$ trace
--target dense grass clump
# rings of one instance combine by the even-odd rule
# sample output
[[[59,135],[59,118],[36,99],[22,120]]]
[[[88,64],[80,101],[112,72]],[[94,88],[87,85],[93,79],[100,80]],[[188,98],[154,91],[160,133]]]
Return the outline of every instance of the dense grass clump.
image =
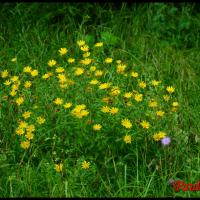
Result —
[[[0,88],[0,145],[0,197],[168,197],[195,197],[199,195],[199,191],[183,191],[175,192],[169,183],[170,179],[183,181],[187,183],[197,183],[199,179],[199,125],[198,120],[200,108],[199,103],[199,71],[199,31],[200,27],[199,16],[199,8],[197,4],[152,3],[148,4],[109,4],[55,3],[51,4],[39,3],[25,3],[9,4],[5,3],[0,6],[0,25],[1,29],[0,38]]]

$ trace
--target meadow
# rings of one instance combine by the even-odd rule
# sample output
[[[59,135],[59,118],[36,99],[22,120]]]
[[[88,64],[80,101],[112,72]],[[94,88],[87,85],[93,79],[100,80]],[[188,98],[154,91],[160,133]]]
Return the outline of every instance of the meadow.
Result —
[[[0,7],[0,110],[0,197],[196,197],[200,196],[200,191],[175,191],[169,184],[170,180],[181,180],[187,183],[197,183],[200,179],[200,125],[199,121],[200,107],[200,55],[199,51],[200,9],[199,5],[194,3],[121,3],[117,4],[107,3],[1,3]]]

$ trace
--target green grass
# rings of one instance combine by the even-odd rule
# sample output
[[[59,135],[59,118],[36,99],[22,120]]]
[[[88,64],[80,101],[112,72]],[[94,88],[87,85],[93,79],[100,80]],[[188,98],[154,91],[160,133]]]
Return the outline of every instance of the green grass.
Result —
[[[56,80],[48,81],[35,78],[32,86],[33,96],[43,97],[37,101],[29,99],[25,104],[23,111],[32,109],[33,104],[38,104],[39,108],[32,111],[37,115],[44,115],[47,120],[45,124],[39,127],[33,142],[28,150],[20,149],[20,141],[15,132],[17,121],[23,112],[15,106],[1,98],[10,91],[3,85],[4,81],[1,77],[0,93],[0,197],[195,197],[200,196],[200,192],[176,192],[167,184],[170,178],[183,180],[186,184],[198,182],[200,170],[199,138],[200,125],[199,121],[200,103],[200,67],[199,40],[200,22],[199,5],[195,4],[152,3],[146,4],[91,4],[71,3],[65,4],[25,3],[11,4],[5,3],[0,5],[0,70],[8,69],[16,75],[22,72],[24,66],[28,65],[39,70],[40,75],[46,72],[48,60],[55,59],[66,68],[66,63],[58,54],[58,48],[67,47],[71,53],[72,57],[79,58],[76,41],[83,38],[92,47],[97,41],[103,41],[105,50],[98,58],[101,62],[103,58],[110,57],[116,60],[120,59],[127,64],[129,73],[132,69],[137,70],[143,80],[147,82],[154,79],[161,80],[163,87],[170,85],[176,86],[174,100],[179,102],[179,110],[164,121],[160,122],[151,129],[155,131],[159,129],[164,130],[172,137],[172,142],[169,147],[164,148],[148,137],[144,130],[144,135],[134,139],[130,145],[126,145],[123,141],[123,137],[126,132],[121,126],[120,121],[124,117],[137,119],[143,116],[143,111],[138,108],[136,115],[127,109],[114,119],[100,115],[98,111],[100,104],[97,99],[104,97],[104,93],[95,93],[91,95],[85,92],[89,78],[83,78],[82,83],[78,77],[72,77],[78,84],[73,86],[71,92],[61,93]],[[86,119],[80,120],[72,117],[69,112],[56,113],[51,103],[56,97],[67,98],[75,104],[85,103],[88,109],[95,112],[89,117],[97,123],[105,124],[102,135],[95,136],[94,130],[85,123]],[[111,82],[122,87],[122,93],[134,89],[134,83],[117,74],[113,63],[109,73],[101,78],[102,82]],[[55,160],[62,160],[64,164],[62,173],[57,173],[54,168]],[[81,163],[84,159],[91,162],[91,167],[88,171],[81,169]],[[122,108],[122,103],[118,101],[112,105]],[[10,61],[13,57],[17,57],[16,63]],[[28,76],[22,76],[21,80],[26,80]],[[72,69],[68,68],[69,72],[72,75]],[[30,98],[27,91],[25,96]],[[117,126],[115,120],[120,122]],[[134,126],[134,130],[139,130]]]

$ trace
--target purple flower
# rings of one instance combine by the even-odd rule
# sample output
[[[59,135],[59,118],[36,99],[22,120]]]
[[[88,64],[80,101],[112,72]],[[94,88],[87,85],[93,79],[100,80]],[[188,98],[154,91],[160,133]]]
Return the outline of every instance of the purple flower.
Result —
[[[170,137],[166,137],[162,139],[161,138],[161,143],[165,146],[170,144],[171,140]]]

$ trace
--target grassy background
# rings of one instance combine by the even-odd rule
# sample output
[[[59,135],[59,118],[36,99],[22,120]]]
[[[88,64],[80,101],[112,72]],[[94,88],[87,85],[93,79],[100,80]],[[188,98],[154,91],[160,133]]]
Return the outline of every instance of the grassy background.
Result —
[[[66,174],[62,175],[58,174],[49,166],[48,161],[44,156],[33,165],[33,157],[28,158],[25,163],[21,163],[22,155],[13,148],[14,142],[5,132],[13,132],[13,126],[9,122],[3,123],[1,110],[0,121],[0,197],[30,196],[71,197],[79,196],[94,197],[112,196],[129,197],[164,197],[171,196],[192,197],[199,196],[200,192],[182,192],[175,193],[168,185],[168,178],[181,179],[188,183],[198,182],[200,173],[199,136],[200,125],[199,121],[200,105],[200,94],[199,90],[200,80],[200,56],[199,52],[200,8],[198,4],[151,3],[147,4],[106,4],[72,3],[68,4],[54,3],[25,3],[11,4],[5,3],[0,5],[0,65],[1,69],[12,67],[9,60],[17,55],[18,63],[16,71],[27,65],[40,66],[46,65],[47,61],[57,53],[57,49],[63,46],[69,47],[82,37],[91,44],[99,40],[104,41],[109,48],[107,53],[115,57],[121,58],[137,65],[143,77],[149,77],[163,80],[164,85],[176,85],[177,98],[181,106],[180,112],[177,116],[178,128],[173,131],[177,139],[174,143],[174,149],[167,150],[150,160],[155,152],[148,151],[147,147],[136,148],[125,157],[114,158],[112,151],[103,160],[105,166],[94,180],[89,174],[80,174],[78,169],[71,170],[70,165]]]

